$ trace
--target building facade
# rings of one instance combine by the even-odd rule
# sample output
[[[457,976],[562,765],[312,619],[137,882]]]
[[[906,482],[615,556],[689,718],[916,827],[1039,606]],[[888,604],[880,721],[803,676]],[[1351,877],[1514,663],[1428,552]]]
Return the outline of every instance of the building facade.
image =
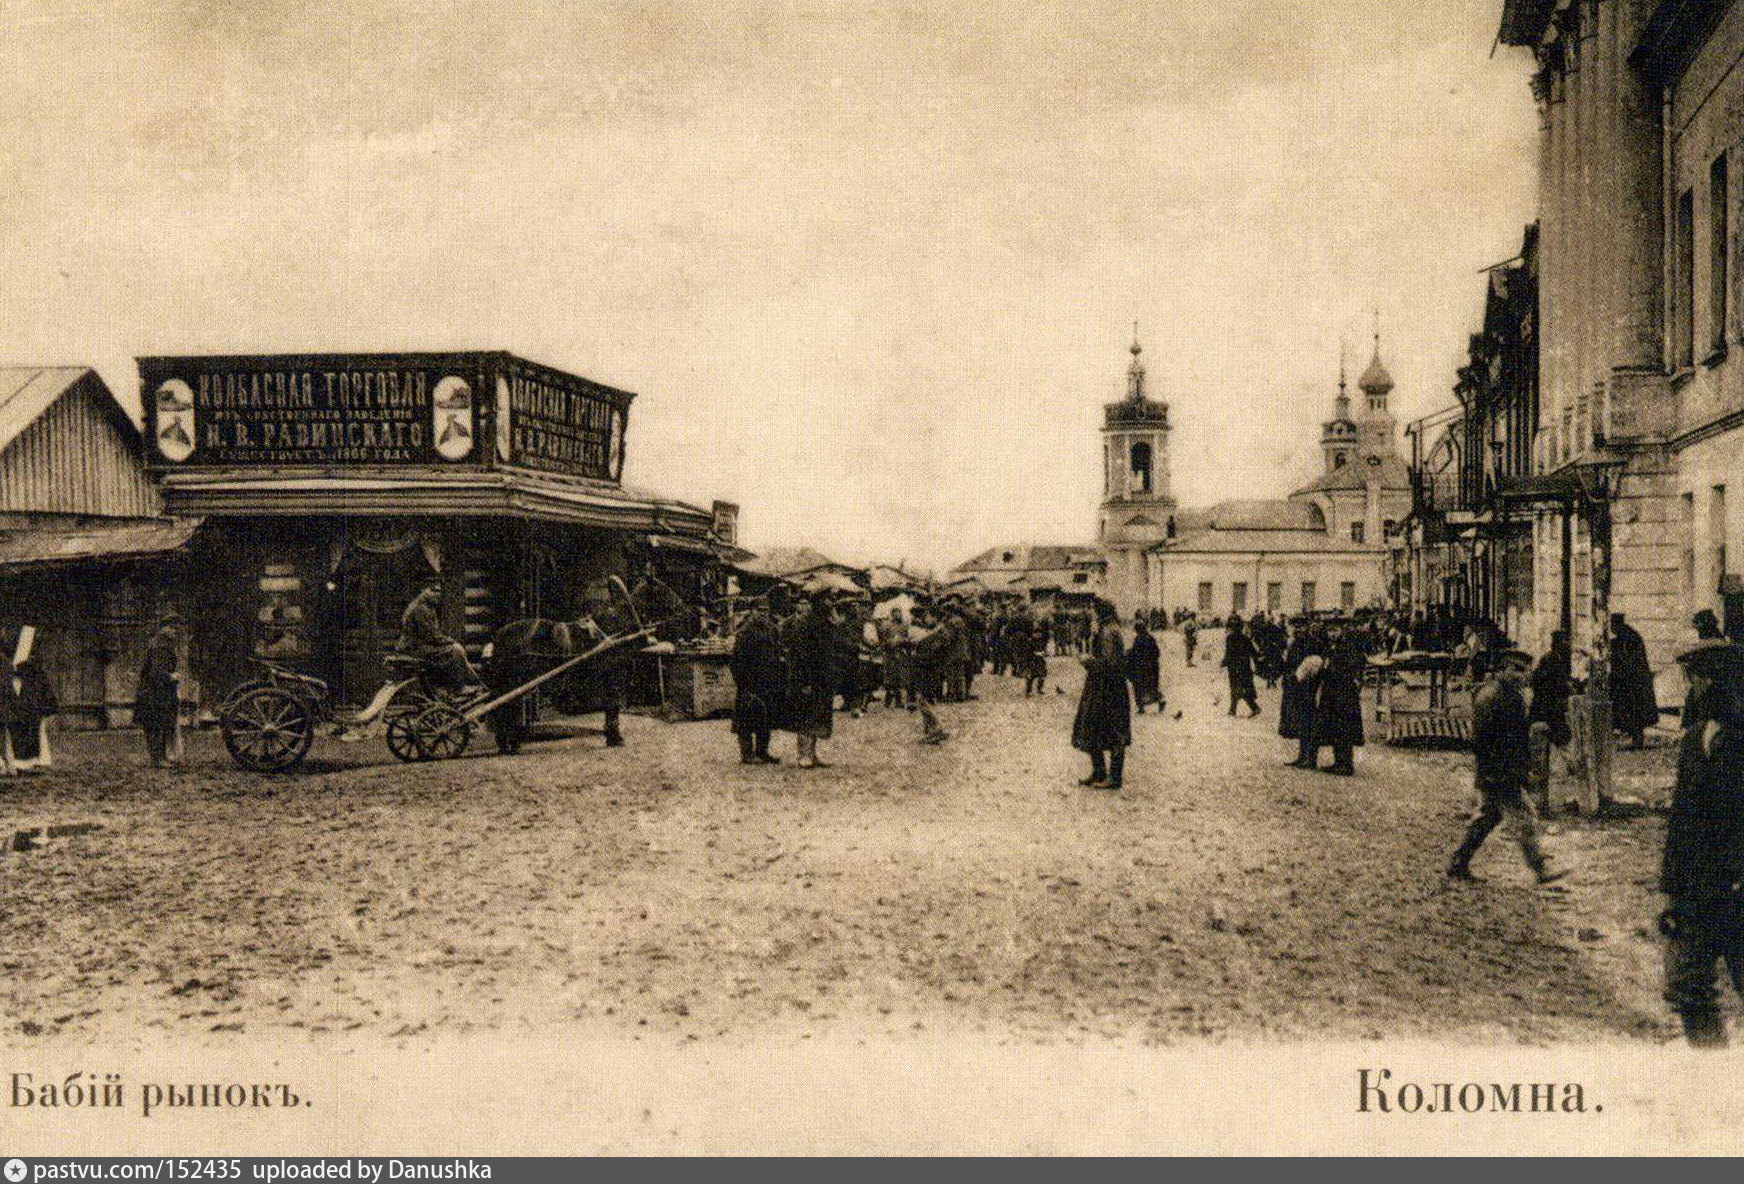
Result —
[[[1742,336],[1737,169],[1744,166],[1744,78],[1733,67],[1744,47],[1744,9],[1731,0],[1505,0],[1498,39],[1531,50],[1536,67],[1531,83],[1540,107],[1540,411],[1535,447],[1535,586],[1540,630],[1566,616],[1578,647],[1603,660],[1605,614],[1622,611],[1645,637],[1654,669],[1669,669],[1692,612],[1711,607],[1735,636],[1744,635],[1744,588],[1736,571],[1740,461],[1744,461],[1744,373],[1737,352]]]

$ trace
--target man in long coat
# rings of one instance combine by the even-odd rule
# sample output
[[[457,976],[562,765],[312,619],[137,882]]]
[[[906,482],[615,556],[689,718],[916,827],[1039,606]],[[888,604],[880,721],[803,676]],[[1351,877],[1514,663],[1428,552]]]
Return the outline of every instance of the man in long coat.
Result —
[[[1726,1027],[1715,986],[1722,959],[1735,991],[1744,997],[1744,803],[1744,650],[1719,638],[1706,638],[1678,657],[1690,682],[1684,708],[1677,777],[1667,824],[1659,887],[1668,900],[1659,925],[1665,939],[1665,997],[1680,1018],[1690,1045],[1715,1049],[1727,1045]]]
[[[1237,703],[1245,703],[1250,707],[1252,717],[1260,713],[1254,679],[1254,665],[1255,649],[1245,631],[1240,617],[1233,615],[1229,619],[1225,643],[1225,653],[1221,663],[1227,673],[1230,697],[1229,714],[1235,716]]]
[[[1613,613],[1611,617],[1611,687],[1614,727],[1630,736],[1632,748],[1643,748],[1645,728],[1658,724],[1659,716],[1651,671],[1644,642],[1640,634],[1627,624],[1623,613]]]
[[[180,689],[179,646],[182,624],[181,615],[173,611],[166,614],[147,646],[145,658],[137,684],[134,708],[134,720],[144,731],[149,758],[153,768],[166,768],[177,755],[180,706]]]
[[[1148,704],[1156,704],[1159,715],[1164,709],[1164,703],[1160,690],[1160,649],[1146,622],[1144,614],[1135,614],[1133,641],[1126,655],[1126,674],[1132,690],[1134,707],[1140,714]]]
[[[821,592],[811,596],[804,611],[789,622],[781,633],[786,663],[786,727],[796,734],[799,768],[829,767],[818,758],[817,742],[832,735],[838,663],[838,636],[827,594]]]
[[[759,601],[752,605],[733,637],[733,654],[726,663],[733,676],[733,734],[739,738],[739,763],[746,765],[779,765],[782,759],[769,751],[769,737],[781,715],[781,697],[787,686],[787,670],[781,659],[781,638],[768,604]]]
[[[1354,776],[1354,748],[1364,744],[1361,692],[1366,658],[1356,636],[1343,632],[1335,640],[1320,676],[1316,696],[1311,744],[1312,760],[1317,766],[1319,749],[1327,745],[1333,748],[1334,762],[1326,771],[1339,776]]]
[[[1087,673],[1073,725],[1072,746],[1091,756],[1091,774],[1079,783],[1092,788],[1116,790],[1122,786],[1126,749],[1132,743],[1129,697],[1125,666],[1125,651],[1115,610],[1107,602],[1097,601],[1097,623],[1088,654],[1081,659]]]

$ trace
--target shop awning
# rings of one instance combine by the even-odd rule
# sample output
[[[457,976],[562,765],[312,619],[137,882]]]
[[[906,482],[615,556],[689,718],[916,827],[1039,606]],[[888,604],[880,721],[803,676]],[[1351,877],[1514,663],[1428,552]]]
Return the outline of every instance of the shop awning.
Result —
[[[341,470],[326,474],[264,470],[188,470],[165,473],[161,485],[167,509],[176,514],[213,516],[320,515],[381,517],[399,515],[514,517],[680,537],[704,537],[713,522],[711,511],[610,482],[519,471],[374,470]]]
[[[163,556],[179,551],[187,544],[202,522],[198,518],[143,522],[131,521],[117,525],[76,530],[39,530],[0,534],[0,571],[16,574],[20,569],[99,562],[126,562]]]
[[[648,535],[648,542],[657,549],[669,549],[709,557],[728,564],[737,564],[756,557],[754,553],[710,538],[696,538],[666,534],[657,533]]]

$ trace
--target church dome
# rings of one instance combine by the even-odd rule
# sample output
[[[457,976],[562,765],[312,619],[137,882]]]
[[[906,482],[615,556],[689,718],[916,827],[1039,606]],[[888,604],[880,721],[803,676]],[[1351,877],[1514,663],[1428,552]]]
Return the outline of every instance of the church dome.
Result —
[[[1377,346],[1374,356],[1359,380],[1358,387],[1368,394],[1386,394],[1393,389],[1394,383],[1388,371],[1380,359]]]

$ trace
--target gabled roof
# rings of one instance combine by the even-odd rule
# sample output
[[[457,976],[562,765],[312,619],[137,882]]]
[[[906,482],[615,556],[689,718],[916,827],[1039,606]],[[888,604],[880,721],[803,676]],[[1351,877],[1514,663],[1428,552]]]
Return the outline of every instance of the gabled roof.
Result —
[[[849,571],[859,570],[848,565],[839,563],[809,547],[770,548],[740,566],[756,574],[785,577],[825,568]]]
[[[57,367],[0,365],[0,452],[4,450],[59,399],[82,380],[90,376],[100,392],[97,399],[131,445],[138,445],[140,432],[132,419],[94,370],[86,367]]]
[[[1065,570],[1097,561],[1101,558],[1091,549],[1081,546],[1015,544],[1006,546],[989,548],[951,570],[959,572]]]
[[[1321,510],[1315,504],[1275,499],[1241,499],[1218,503],[1207,510],[1194,512],[1190,517],[1177,516],[1177,530],[1181,536],[1201,530],[1232,531],[1325,531],[1325,521]]]
[[[1364,489],[1372,475],[1377,478],[1382,489],[1408,491],[1410,487],[1409,471],[1405,463],[1395,455],[1382,455],[1380,466],[1369,466],[1365,458],[1356,458],[1296,490],[1292,495],[1293,498],[1316,492],[1351,491]]]

